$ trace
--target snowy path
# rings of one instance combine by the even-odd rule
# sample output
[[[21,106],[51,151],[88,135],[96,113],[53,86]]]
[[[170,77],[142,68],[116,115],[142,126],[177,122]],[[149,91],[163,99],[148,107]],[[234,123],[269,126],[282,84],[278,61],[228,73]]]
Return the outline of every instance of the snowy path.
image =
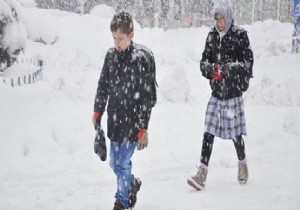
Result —
[[[202,118],[204,107],[197,109],[196,105],[170,105],[166,106],[158,106],[152,120],[151,139],[151,147],[143,152],[137,152],[134,157],[134,172],[141,177],[144,183],[137,209],[194,209],[194,205],[207,209],[217,209],[221,208],[240,209],[298,209],[299,205],[298,196],[300,192],[299,187],[299,169],[297,165],[299,157],[300,144],[297,137],[284,133],[280,119],[286,113],[280,108],[270,108],[263,106],[247,108],[251,130],[260,131],[247,137],[247,153],[249,161],[250,175],[250,180],[247,186],[240,186],[236,180],[237,171],[235,154],[233,144],[228,141],[216,141],[212,158],[207,184],[207,189],[201,192],[195,192],[186,185],[186,178],[196,171],[194,166],[199,158],[199,150],[201,143]],[[89,119],[85,119],[89,112],[79,105],[69,111],[77,110],[84,113],[76,116],[55,116],[58,125],[52,124],[52,128],[41,130],[47,118],[51,118],[51,110],[43,116],[38,110],[36,120],[32,119],[30,126],[35,125],[37,132],[29,131],[25,121],[30,118],[29,114],[16,123],[12,122],[15,126],[15,132],[8,130],[0,135],[8,136],[9,141],[1,143],[9,153],[1,152],[1,165],[8,164],[1,173],[0,209],[109,209],[114,201],[113,197],[115,181],[107,162],[103,163],[93,154],[92,149],[93,130],[84,124],[90,125]],[[32,106],[25,106],[23,112],[34,113],[38,104]],[[68,118],[73,125],[69,127],[59,123]],[[255,123],[257,116],[266,116]],[[272,123],[263,130],[258,127]],[[272,113],[283,113],[275,118]],[[172,125],[169,130],[167,124]],[[16,119],[14,115],[10,116]]]

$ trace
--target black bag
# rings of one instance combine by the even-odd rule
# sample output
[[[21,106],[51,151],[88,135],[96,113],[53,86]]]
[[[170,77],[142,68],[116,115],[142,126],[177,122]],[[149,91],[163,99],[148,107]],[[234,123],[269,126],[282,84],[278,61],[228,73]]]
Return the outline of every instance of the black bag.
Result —
[[[151,88],[151,105],[153,108],[156,104],[157,100],[157,90],[158,84],[156,80],[156,68],[154,55],[151,50],[147,47],[143,45],[134,45],[139,47],[136,48],[141,51],[145,56],[147,65],[148,65],[148,73],[149,71],[151,82],[150,80]],[[108,58],[109,66],[113,66],[113,53],[110,53]]]
[[[151,104],[153,108],[156,104],[157,100],[157,91],[156,89],[158,86],[156,79],[156,68],[154,55],[150,49],[145,46],[141,45],[141,51],[145,54],[146,60],[148,67],[148,71],[150,74],[151,82],[150,80],[151,88]]]

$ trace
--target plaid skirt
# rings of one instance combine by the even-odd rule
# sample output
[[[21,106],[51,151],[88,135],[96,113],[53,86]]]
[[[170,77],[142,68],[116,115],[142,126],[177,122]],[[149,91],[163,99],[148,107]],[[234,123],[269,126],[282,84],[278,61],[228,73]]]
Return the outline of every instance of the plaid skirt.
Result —
[[[215,98],[216,97],[211,97],[208,103],[206,114],[205,123],[205,131],[215,136],[219,137],[223,139],[233,139],[237,136],[242,135],[246,135],[246,128],[244,108],[243,99],[242,97],[238,97],[227,100],[222,101]]]

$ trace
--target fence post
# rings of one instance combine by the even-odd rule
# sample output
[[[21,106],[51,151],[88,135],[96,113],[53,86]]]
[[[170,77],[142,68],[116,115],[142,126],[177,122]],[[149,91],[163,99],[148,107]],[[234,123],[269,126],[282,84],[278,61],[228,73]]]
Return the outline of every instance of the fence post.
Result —
[[[27,63],[29,62],[34,65],[35,69],[34,72],[20,76],[16,76],[15,78],[11,77],[6,78],[0,77],[0,83],[2,79],[2,81],[4,85],[9,85],[12,87],[20,86],[28,84],[32,84],[39,80],[42,80],[43,60],[37,60],[36,63],[33,59],[23,58],[18,59],[20,60],[16,60],[16,63],[22,63],[26,62]],[[28,76],[28,80],[27,82],[27,78]]]
[[[280,11],[281,5],[280,1],[281,2],[282,1],[278,0],[277,1],[277,20],[280,21],[280,12],[281,10]]]

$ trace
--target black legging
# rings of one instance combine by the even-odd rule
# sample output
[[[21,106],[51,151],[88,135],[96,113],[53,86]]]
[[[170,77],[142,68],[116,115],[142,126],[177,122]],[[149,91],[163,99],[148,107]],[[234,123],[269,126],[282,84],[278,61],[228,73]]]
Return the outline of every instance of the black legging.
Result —
[[[214,140],[214,135],[210,134],[206,132],[204,135],[201,153],[201,163],[206,164],[204,165],[208,166],[212,151]],[[245,158],[245,146],[244,141],[241,135],[239,136],[237,136],[233,141],[237,154],[238,159],[240,160],[244,160]]]
[[[246,157],[245,152],[245,145],[243,137],[240,135],[241,136],[237,136],[234,140],[233,138],[233,142],[237,153],[238,160],[243,161],[241,160],[245,160]]]

